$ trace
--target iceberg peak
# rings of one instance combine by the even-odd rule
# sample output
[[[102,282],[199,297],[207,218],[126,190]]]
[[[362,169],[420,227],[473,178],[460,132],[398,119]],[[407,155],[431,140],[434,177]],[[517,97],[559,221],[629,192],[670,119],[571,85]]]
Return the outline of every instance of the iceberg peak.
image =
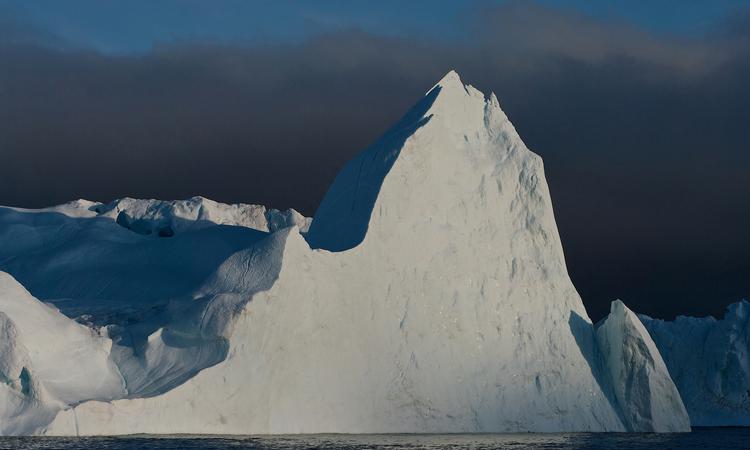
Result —
[[[476,178],[480,180],[483,171],[488,170],[487,178],[502,176],[496,169],[502,160],[499,156],[513,149],[523,160],[528,152],[497,102],[493,94],[488,100],[483,93],[469,85],[464,85],[456,71],[450,71],[393,127],[377,141],[354,158],[339,174],[319,207],[307,238],[312,247],[336,251],[347,250],[359,245],[364,239],[371,224],[394,221],[392,216],[371,213],[391,208],[413,208],[424,212],[411,219],[423,225],[423,218],[430,209],[432,214],[450,207],[456,196],[455,192],[445,192],[441,195],[434,195],[459,185],[467,185],[465,201],[470,201]],[[403,194],[415,190],[424,191],[422,196]],[[390,176],[394,166],[398,175]],[[391,188],[383,191],[384,184]]]
[[[438,87],[442,89],[446,89],[457,88],[464,89],[464,85],[458,73],[454,70],[450,70],[447,74],[434,85],[430,90],[431,91]]]

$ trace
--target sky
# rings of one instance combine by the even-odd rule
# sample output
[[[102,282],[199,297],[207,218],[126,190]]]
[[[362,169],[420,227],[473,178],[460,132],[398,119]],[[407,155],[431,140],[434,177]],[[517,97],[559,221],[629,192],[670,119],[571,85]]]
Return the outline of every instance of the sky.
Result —
[[[721,316],[727,304],[750,296],[750,84],[750,1],[560,1],[325,1],[67,0],[0,0],[0,204],[38,208],[77,198],[105,201],[124,196],[174,199],[200,195],[224,202],[258,203],[313,214],[332,179],[346,161],[377,138],[451,68],[486,94],[493,90],[528,146],[543,157],[570,274],[594,320],[607,313],[610,301],[618,297],[636,311],[667,319],[679,314]]]

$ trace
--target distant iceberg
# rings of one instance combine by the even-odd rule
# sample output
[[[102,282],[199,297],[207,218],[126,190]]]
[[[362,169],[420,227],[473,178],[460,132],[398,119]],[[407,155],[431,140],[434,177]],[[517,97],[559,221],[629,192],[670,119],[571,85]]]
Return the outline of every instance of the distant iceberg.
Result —
[[[674,381],[679,390],[694,426],[750,426],[750,303],[742,301],[729,306],[723,319],[719,321],[712,317],[697,318],[680,316],[673,321],[653,319],[644,315],[640,317],[659,349]]]

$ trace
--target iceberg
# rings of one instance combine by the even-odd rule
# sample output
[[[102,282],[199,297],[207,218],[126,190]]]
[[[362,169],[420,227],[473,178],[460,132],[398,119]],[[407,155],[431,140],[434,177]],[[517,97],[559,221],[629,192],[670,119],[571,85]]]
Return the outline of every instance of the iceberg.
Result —
[[[681,395],[694,426],[750,426],[750,302],[740,301],[729,306],[722,321],[710,317],[699,318],[679,316],[673,321],[655,320],[643,314],[640,318],[655,342]]]
[[[10,242],[11,251],[0,250],[0,268],[19,281],[8,295],[8,305],[23,300],[86,335],[88,341],[71,332],[58,342],[73,352],[81,342],[100,353],[88,355],[104,383],[99,391],[70,389],[75,395],[46,397],[24,391],[18,368],[27,366],[39,389],[58,392],[41,370],[48,356],[30,353],[27,339],[45,339],[22,325],[24,311],[13,312],[6,328],[18,343],[1,353],[11,367],[6,385],[17,395],[0,418],[18,417],[5,434],[104,435],[143,433],[208,433],[212,434],[581,431],[690,431],[685,410],[653,343],[631,313],[619,307],[595,330],[567,271],[541,159],[526,147],[493,94],[488,97],[449,72],[395,126],[341,169],[312,221],[291,213],[283,217],[246,213],[192,199],[182,204],[127,199],[108,205],[79,203],[54,211],[36,212],[0,209],[0,243]]]
[[[680,395],[656,346],[638,317],[619,300],[612,302],[610,314],[597,325],[597,340],[604,359],[604,364],[608,369],[618,402],[623,412],[625,423],[632,429],[647,429],[659,432],[683,431],[690,428],[690,420]]]

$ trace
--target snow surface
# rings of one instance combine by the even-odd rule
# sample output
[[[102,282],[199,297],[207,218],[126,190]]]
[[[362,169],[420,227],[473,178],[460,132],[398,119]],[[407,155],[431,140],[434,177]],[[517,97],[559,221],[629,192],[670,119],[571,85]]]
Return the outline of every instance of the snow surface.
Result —
[[[309,227],[311,220],[292,209],[283,211],[268,209],[261,205],[239,204],[226,205],[201,197],[194,197],[186,200],[176,201],[146,200],[127,198],[117,200],[105,205],[97,205],[92,208],[100,215],[115,219],[119,224],[140,234],[157,234],[163,236],[169,236],[186,230],[215,225],[228,225],[241,226],[267,232],[271,232],[294,225],[298,227],[304,232]]]
[[[217,267],[233,253],[264,237],[263,231],[272,231],[294,225],[306,228],[310,221],[293,210],[282,212],[255,205],[224,205],[199,197],[181,201],[166,201],[123,199],[104,205],[83,200],[41,210],[0,207],[0,269],[11,274],[38,298],[53,303],[66,314],[73,317],[86,316],[96,324],[118,323],[139,311],[143,313],[174,298],[192,294]],[[159,237],[157,230],[170,230],[169,237]]]
[[[697,318],[680,316],[673,321],[654,319],[644,315],[640,317],[660,351],[672,377],[679,390],[693,424],[697,426],[750,426],[750,303],[742,301],[729,306],[723,319],[719,321],[712,317]]]
[[[607,367],[610,373],[616,396],[629,429],[635,430],[648,429],[659,432],[690,431],[690,421],[678,391],[673,382],[656,346],[638,317],[619,300],[612,302],[610,314],[597,325],[597,340]]]
[[[71,318],[91,316],[92,342],[111,345],[106,362],[122,380],[119,400],[83,392],[53,405],[40,396],[24,395],[9,407],[28,419],[3,432],[79,435],[144,433],[312,433],[567,431],[661,431],[664,423],[678,431],[685,410],[672,399],[659,399],[669,374],[653,369],[628,378],[666,417],[659,420],[624,420],[644,410],[636,398],[618,396],[623,378],[603,362],[623,363],[610,351],[606,360],[599,348],[610,349],[617,334],[605,333],[607,345],[600,342],[567,272],[541,159],[527,149],[493,95],[488,98],[450,72],[397,125],[343,168],[324,199],[307,233],[300,229],[310,221],[292,218],[266,233],[243,227],[203,224],[201,208],[124,200],[112,207],[82,203],[44,212],[0,209],[0,242],[18,241],[0,250],[0,269],[11,273],[39,298],[54,303]],[[20,360],[33,369],[42,363],[23,351],[26,333],[5,351],[13,368],[9,385],[18,393]],[[44,408],[45,413],[25,413],[29,401]],[[224,214],[237,224],[253,214]],[[54,419],[40,425],[50,410],[58,411]]]
[[[30,358],[15,325],[5,313],[0,313],[0,434],[5,435],[21,434],[28,433],[35,428],[50,422],[62,405],[47,404],[45,394],[43,390],[32,376],[29,367]]]
[[[284,211],[269,209],[262,205],[248,204],[224,204],[199,196],[188,199],[169,201],[161,200],[124,198],[115,200],[107,204],[81,199],[55,206],[36,210],[32,209],[1,207],[6,210],[30,213],[57,213],[73,218],[82,218],[105,217],[118,221],[120,225],[140,234],[157,234],[161,231],[164,238],[177,232],[215,225],[225,225],[240,226],[262,231],[271,232],[295,225],[304,233],[309,227],[312,219],[303,216],[295,210],[290,208]]]
[[[49,422],[58,409],[87,400],[121,398],[123,391],[122,381],[109,358],[110,340],[60,314],[57,310],[36,300],[8,274],[0,272],[0,382],[0,411],[0,434],[26,433]]]

